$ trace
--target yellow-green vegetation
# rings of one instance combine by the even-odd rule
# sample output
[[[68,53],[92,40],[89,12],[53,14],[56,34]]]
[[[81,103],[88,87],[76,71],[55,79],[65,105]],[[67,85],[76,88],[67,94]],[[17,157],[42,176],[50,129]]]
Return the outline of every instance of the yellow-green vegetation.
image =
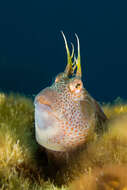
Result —
[[[34,190],[47,190],[51,189],[56,190],[60,189],[56,187],[48,181],[44,180],[43,169],[39,166],[38,161],[38,157],[37,152],[38,146],[36,143],[34,135],[34,109],[33,105],[32,100],[24,97],[20,95],[15,95],[11,94],[6,96],[4,93],[0,93],[0,189],[13,190],[13,189]]]
[[[107,126],[107,131],[100,137],[95,139],[94,142],[89,143],[84,149],[82,153],[75,162],[70,164],[67,168],[65,167],[63,171],[67,170],[69,171],[64,173],[55,172],[55,166],[53,166],[46,160],[45,156],[41,151],[39,146],[36,142],[34,134],[34,108],[32,99],[20,95],[14,94],[7,95],[3,93],[0,93],[0,189],[4,189],[11,190],[15,189],[32,190],[65,190],[69,189],[74,190],[78,189],[79,190],[112,190],[119,189],[127,190],[127,175],[123,175],[127,172],[127,104],[119,99],[112,104],[104,104],[103,107],[105,113],[109,119]],[[63,186],[58,187],[56,183],[51,182],[52,175],[57,175],[57,181],[60,181],[64,179]],[[50,171],[54,168],[54,171]],[[64,178],[61,178],[63,174]],[[69,181],[70,179],[74,180]]]
[[[127,106],[126,102],[122,101],[121,99],[117,99],[113,104],[104,104],[103,107],[105,114],[109,117],[109,121],[107,125],[107,131],[100,137],[89,144],[87,148],[81,156],[79,160],[80,160],[79,164],[80,170],[81,171],[78,178],[73,181],[70,185],[70,189],[73,190],[77,190],[75,189],[82,190],[86,189],[89,190],[127,190]]]

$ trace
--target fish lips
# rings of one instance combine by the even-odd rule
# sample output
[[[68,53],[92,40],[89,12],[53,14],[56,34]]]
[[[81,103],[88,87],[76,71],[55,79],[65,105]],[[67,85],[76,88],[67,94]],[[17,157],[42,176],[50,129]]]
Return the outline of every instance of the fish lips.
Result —
[[[57,125],[59,120],[58,118],[55,114],[50,105],[46,104],[41,104],[36,102],[35,105],[35,124],[37,124],[37,125],[40,129],[45,130],[50,127],[53,127],[55,125],[56,127],[56,123]]]
[[[48,149],[57,151],[61,151],[61,145],[58,144],[54,142],[54,138],[55,140],[57,135],[58,137],[60,133],[61,135],[61,130],[59,126],[59,119],[54,115],[54,111],[52,109],[49,105],[41,104],[36,103],[35,108],[35,133],[36,139],[38,143],[39,144],[44,147]]]

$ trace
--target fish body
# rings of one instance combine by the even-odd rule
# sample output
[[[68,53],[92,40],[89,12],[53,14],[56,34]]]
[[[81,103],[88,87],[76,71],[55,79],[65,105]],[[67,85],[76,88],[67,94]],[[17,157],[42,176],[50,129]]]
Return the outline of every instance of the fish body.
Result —
[[[54,151],[65,152],[73,149],[85,143],[92,137],[95,132],[99,133],[100,129],[103,129],[103,125],[107,119],[103,111],[100,106],[90,95],[84,87],[81,77],[80,55],[79,42],[77,36],[78,46],[78,58],[74,58],[74,62],[72,62],[73,52],[71,56],[70,54],[64,34],[63,35],[67,51],[68,63],[64,72],[57,75],[53,84],[50,86],[42,90],[35,98],[34,105],[35,103],[35,129],[36,139],[39,144],[44,147],[48,150]],[[77,69],[76,74],[74,74],[75,69]]]

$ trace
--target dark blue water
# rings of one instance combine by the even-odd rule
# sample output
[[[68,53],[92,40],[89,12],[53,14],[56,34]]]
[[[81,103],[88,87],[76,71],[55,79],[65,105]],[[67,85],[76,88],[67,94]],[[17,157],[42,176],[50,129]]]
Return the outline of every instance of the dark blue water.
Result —
[[[68,41],[73,41],[76,47],[76,42],[74,34],[76,32],[80,38],[81,50],[81,55],[84,85],[94,98],[100,101],[111,101],[119,96],[122,98],[127,99],[127,86],[126,88],[127,77],[127,2],[118,1],[120,2],[114,1],[78,1],[74,0],[64,1],[49,1],[37,0],[39,1],[30,0],[14,1],[6,0],[4,1],[0,1],[0,90],[7,92],[13,91],[26,94],[27,95],[32,95],[38,93],[43,88],[50,84],[57,73],[63,71],[66,65],[66,55],[63,38],[60,31],[63,30]],[[87,56],[87,62],[85,65],[85,59]]]

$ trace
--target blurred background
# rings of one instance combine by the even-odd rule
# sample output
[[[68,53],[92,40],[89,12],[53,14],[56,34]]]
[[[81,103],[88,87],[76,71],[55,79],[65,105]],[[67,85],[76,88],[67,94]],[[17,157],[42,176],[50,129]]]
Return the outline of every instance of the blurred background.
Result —
[[[64,71],[66,64],[66,54],[64,42],[60,31],[63,30],[66,36],[68,43],[73,42],[76,48],[75,32],[79,36],[81,48],[81,57],[83,77],[84,86],[94,98],[101,102],[110,102],[119,97],[127,100],[127,86],[126,88],[127,77],[127,2],[117,1],[94,1],[68,0],[60,1],[26,0],[19,1],[15,0],[5,0],[0,2],[0,91],[9,92],[16,92],[31,96],[35,95],[42,89],[51,84],[58,73]]]

